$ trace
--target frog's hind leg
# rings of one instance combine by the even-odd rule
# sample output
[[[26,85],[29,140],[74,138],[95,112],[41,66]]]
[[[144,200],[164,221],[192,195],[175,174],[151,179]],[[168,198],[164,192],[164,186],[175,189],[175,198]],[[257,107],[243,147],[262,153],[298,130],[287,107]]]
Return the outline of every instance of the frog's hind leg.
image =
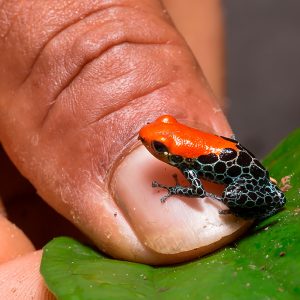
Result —
[[[238,179],[226,187],[223,193],[223,202],[236,216],[248,219],[264,219],[273,215],[279,211],[284,205],[286,200],[283,192],[266,177],[257,179],[250,176],[238,178]]]
[[[259,206],[264,204],[263,194],[261,191],[261,189],[256,180],[250,177],[241,177],[236,180],[227,186],[224,191],[222,195],[222,202],[228,207],[232,214],[236,215],[236,216],[248,219],[249,218],[255,218],[257,213],[259,215]]]

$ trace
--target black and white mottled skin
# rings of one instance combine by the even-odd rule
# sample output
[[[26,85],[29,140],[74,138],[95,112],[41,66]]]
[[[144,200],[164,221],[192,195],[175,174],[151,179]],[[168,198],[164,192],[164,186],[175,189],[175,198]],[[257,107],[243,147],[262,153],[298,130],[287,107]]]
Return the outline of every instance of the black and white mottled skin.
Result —
[[[164,203],[168,197],[172,195],[182,195],[188,197],[211,197],[224,203],[229,208],[219,213],[226,214],[230,213],[245,219],[255,219],[262,220],[276,213],[283,208],[286,202],[285,195],[271,180],[268,172],[254,156],[254,155],[233,139],[222,137],[225,140],[229,140],[235,144],[237,151],[232,148],[224,148],[219,155],[215,154],[202,155],[196,158],[187,158],[169,153],[167,148],[163,143],[157,142],[153,143],[154,150],[162,154],[166,157],[169,164],[178,168],[192,186],[184,187],[179,185],[176,178],[176,185],[172,187],[168,187],[154,181],[152,185],[154,187],[166,188],[169,193],[160,199]],[[221,197],[206,192],[202,186],[201,179],[227,185]]]

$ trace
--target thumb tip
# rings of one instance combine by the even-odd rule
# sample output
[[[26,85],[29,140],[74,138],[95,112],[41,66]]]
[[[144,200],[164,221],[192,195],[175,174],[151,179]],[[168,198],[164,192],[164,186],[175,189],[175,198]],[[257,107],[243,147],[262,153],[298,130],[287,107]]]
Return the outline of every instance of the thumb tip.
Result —
[[[138,147],[129,153],[116,170],[113,177],[112,184],[113,193],[118,205],[133,228],[139,238],[145,246],[158,253],[166,255],[178,255],[179,262],[182,258],[181,253],[191,251],[191,258],[208,253],[227,243],[231,242],[244,231],[248,227],[250,223],[232,216],[220,216],[219,210],[224,209],[224,205],[221,203],[208,198],[186,198],[175,196],[170,197],[165,203],[161,203],[160,198],[167,192],[162,189],[155,189],[151,187],[152,181],[155,180],[167,185],[174,185],[173,173],[178,173],[178,170],[154,158],[148,153],[144,147]],[[180,181],[184,180],[181,174],[177,174],[181,176]],[[187,260],[186,255],[183,260]]]

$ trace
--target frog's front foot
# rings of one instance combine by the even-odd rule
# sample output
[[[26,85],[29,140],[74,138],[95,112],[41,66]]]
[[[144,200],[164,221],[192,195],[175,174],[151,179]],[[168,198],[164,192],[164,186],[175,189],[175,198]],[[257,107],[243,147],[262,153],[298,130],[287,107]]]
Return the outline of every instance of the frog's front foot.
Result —
[[[162,188],[167,190],[168,192],[167,194],[162,197],[161,196],[161,200],[160,198],[161,203],[165,203],[167,199],[168,198],[175,193],[171,190],[175,188],[173,187],[169,187],[161,184],[156,181],[153,181],[152,183],[152,187],[155,188]]]

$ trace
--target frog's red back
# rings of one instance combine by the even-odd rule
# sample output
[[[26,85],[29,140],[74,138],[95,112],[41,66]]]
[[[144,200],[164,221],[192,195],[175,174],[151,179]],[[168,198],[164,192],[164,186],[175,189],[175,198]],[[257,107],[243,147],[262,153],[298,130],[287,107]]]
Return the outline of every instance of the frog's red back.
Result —
[[[160,117],[152,123],[145,126],[141,129],[139,134],[146,146],[150,146],[152,142],[157,141],[163,143],[168,149],[168,151],[174,155],[178,155],[187,158],[196,158],[202,155],[214,154],[219,155],[224,148],[230,148],[238,151],[236,144],[236,142],[213,134],[206,133],[194,128],[178,123],[174,117],[167,115],[165,115]]]

